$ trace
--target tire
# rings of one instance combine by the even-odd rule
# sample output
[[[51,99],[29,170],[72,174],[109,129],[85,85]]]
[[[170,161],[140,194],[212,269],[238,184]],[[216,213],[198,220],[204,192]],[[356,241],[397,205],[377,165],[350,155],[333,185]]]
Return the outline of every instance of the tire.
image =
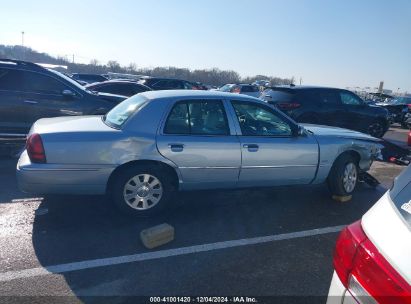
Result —
[[[110,195],[113,202],[119,210],[126,214],[139,217],[149,216],[160,213],[166,209],[169,200],[173,191],[173,187],[171,183],[172,178],[160,169],[152,166],[142,165],[135,165],[123,169],[114,179],[110,188]]]
[[[373,121],[367,128],[367,133],[374,137],[379,138],[383,137],[384,133],[384,128],[383,124],[379,121]]]
[[[328,183],[329,189],[332,195],[341,196],[347,196],[351,195],[354,191],[358,183],[358,178],[359,172],[357,162],[354,157],[348,154],[343,154],[337,158],[332,167],[330,173],[328,177]]]

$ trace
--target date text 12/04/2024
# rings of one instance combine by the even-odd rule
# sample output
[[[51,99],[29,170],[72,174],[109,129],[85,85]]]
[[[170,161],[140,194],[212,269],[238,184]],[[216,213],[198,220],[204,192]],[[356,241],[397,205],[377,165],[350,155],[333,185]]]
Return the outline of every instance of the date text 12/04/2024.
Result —
[[[172,296],[174,297],[150,297],[150,303],[258,303],[257,299],[253,297],[245,297],[241,296],[233,297],[178,297]]]

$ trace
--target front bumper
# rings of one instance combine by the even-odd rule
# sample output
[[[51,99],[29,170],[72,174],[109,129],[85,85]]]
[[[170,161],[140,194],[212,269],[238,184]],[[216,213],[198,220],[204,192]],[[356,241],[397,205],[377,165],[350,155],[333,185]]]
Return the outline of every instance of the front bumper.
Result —
[[[96,195],[105,193],[108,179],[115,167],[111,166],[81,165],[43,164],[31,163],[26,151],[24,151],[21,156],[17,164],[16,175],[19,189],[24,192],[35,194],[89,194]]]

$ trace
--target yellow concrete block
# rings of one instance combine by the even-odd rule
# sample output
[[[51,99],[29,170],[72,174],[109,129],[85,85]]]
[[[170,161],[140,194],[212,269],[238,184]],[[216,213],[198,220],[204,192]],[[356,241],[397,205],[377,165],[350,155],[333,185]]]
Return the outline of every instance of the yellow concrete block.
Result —
[[[165,224],[158,225],[141,231],[140,233],[140,237],[142,242],[146,248],[151,249],[155,248],[170,242],[174,239],[174,233],[175,235],[174,227],[168,224],[164,223]]]
[[[351,200],[352,199],[352,195],[346,196],[340,196],[334,195],[333,194],[332,199],[339,202],[347,202]]]

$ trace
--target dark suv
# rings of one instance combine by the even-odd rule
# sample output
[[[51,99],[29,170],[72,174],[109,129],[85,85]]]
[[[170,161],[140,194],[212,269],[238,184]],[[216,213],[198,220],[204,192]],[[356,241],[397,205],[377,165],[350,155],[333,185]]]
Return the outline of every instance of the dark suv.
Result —
[[[389,116],[387,110],[378,106],[368,105],[358,96],[350,91],[341,89],[320,87],[295,86],[273,87],[264,91],[261,97],[267,102],[274,105],[298,122],[335,126],[355,130],[369,134],[375,137],[382,137],[389,128]]]
[[[56,71],[47,69],[33,63],[22,61],[4,59],[0,59],[0,138],[17,137],[25,137],[33,123],[40,118],[73,115],[100,115],[104,114],[118,103],[127,98],[124,96],[92,92],[86,89],[70,78]]]
[[[89,84],[97,82],[107,81],[109,79],[102,75],[96,74],[75,73],[74,73],[71,76],[73,79],[83,84],[84,83]]]
[[[147,76],[140,79],[139,83],[144,85],[147,86],[153,90],[182,90],[186,89],[188,90],[197,89],[197,87],[192,83],[188,81],[176,79],[161,78],[153,77],[147,77]]]

